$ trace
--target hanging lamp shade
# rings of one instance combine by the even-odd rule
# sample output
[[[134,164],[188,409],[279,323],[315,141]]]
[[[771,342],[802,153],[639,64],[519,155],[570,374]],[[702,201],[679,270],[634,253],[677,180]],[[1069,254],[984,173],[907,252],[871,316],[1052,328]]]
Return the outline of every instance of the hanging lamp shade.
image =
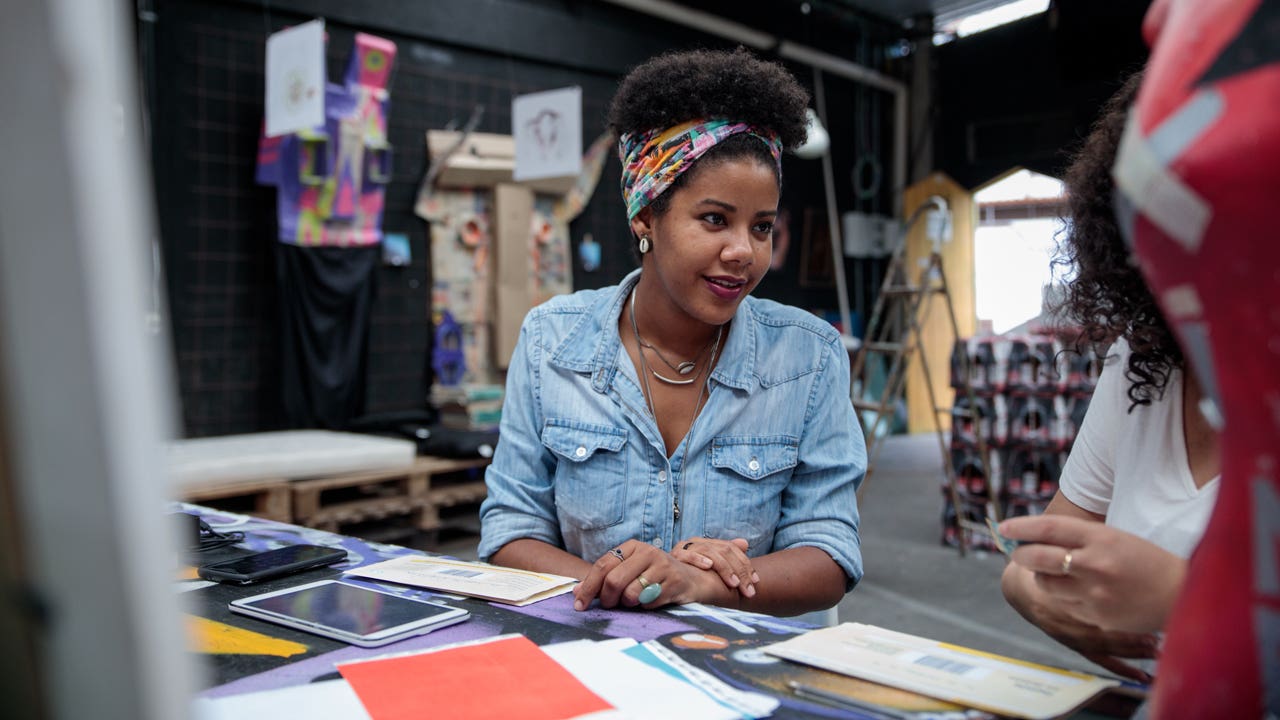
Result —
[[[795,148],[794,153],[799,157],[805,159],[816,159],[821,157],[828,151],[830,144],[829,135],[814,109],[808,107],[807,111],[808,121],[808,134],[806,139],[802,144]]]

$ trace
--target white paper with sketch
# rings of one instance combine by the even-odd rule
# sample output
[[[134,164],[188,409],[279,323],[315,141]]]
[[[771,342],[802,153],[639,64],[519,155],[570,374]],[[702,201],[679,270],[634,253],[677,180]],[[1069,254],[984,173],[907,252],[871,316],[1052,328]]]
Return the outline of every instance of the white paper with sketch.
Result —
[[[576,177],[582,169],[582,107],[580,86],[528,94],[515,97],[512,104],[512,132],[515,143],[515,160],[513,179],[519,181],[555,177]]]
[[[325,27],[323,20],[315,20],[274,33],[268,38],[266,46],[265,97],[265,134],[270,137],[316,128],[324,124],[325,67],[324,44]]]
[[[859,623],[845,623],[835,627],[821,629],[763,648],[763,652],[782,658],[998,714],[1035,720],[1057,717],[1075,709],[1105,689],[1121,684],[1117,681],[1013,659]]]
[[[404,556],[387,561],[346,571],[350,575],[448,592],[520,606],[569,592],[578,581],[574,578],[502,567],[476,562],[468,562],[423,556]]]

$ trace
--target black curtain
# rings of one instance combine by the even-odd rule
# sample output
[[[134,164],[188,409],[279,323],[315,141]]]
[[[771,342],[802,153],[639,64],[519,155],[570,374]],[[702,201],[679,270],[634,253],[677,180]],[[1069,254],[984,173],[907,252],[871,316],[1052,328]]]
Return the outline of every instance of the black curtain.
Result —
[[[290,427],[345,428],[351,419],[364,413],[368,340],[380,246],[357,248],[303,247],[277,243],[277,271],[281,313],[281,386],[284,415]]]

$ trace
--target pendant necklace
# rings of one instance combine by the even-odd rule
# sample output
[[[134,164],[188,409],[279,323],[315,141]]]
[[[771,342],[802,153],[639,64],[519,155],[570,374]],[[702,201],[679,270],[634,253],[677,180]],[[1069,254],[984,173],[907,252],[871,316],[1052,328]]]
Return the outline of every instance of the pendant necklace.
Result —
[[[648,378],[649,373],[672,384],[689,384],[696,381],[705,374],[706,378],[698,393],[685,437],[683,441],[685,445],[685,456],[689,452],[693,428],[703,403],[704,395],[709,399],[710,381],[710,366],[714,365],[723,327],[721,326],[711,346],[709,361],[692,379],[682,382],[675,382],[665,378],[649,368],[642,348],[638,348],[640,364],[639,374],[643,384],[646,406],[658,429],[660,436],[661,432],[652,398],[652,392]],[[672,506],[673,520],[678,522],[681,514],[678,489],[673,484],[673,501]],[[633,331],[638,344],[642,343],[634,317],[634,290],[632,300],[631,316]]]
[[[713,341],[706,346],[693,361],[687,361],[674,365],[665,357],[657,347],[647,342],[640,336],[635,316],[635,307],[638,285],[632,291],[629,304],[629,310],[630,320],[636,340],[640,347],[639,355],[644,359],[644,349],[650,349],[671,369],[683,376],[687,376],[695,371],[699,363],[706,354],[708,349],[718,346],[724,326],[718,327],[716,336]],[[667,377],[650,368],[648,371],[660,380],[672,385],[687,385],[692,383],[697,379],[697,375],[688,379],[676,379]]]

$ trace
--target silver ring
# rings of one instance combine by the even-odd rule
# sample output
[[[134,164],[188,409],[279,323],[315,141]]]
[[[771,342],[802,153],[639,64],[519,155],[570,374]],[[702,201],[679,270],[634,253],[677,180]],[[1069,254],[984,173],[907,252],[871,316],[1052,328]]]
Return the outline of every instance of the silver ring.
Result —
[[[1070,572],[1073,558],[1070,550],[1064,556],[1061,566],[1061,573],[1064,577],[1070,574]]]
[[[608,552],[616,557],[621,561],[625,561],[625,557],[621,549],[616,547]]]

